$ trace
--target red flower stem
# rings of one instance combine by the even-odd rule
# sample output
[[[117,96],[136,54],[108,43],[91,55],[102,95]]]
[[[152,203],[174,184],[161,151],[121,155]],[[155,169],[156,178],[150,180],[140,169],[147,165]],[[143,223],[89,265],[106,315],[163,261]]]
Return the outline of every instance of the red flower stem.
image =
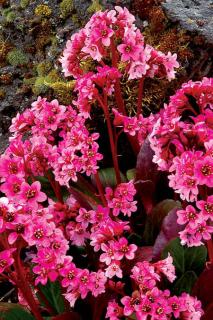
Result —
[[[210,262],[213,266],[213,244],[212,239],[211,239],[207,241],[207,245],[209,260]]]
[[[25,300],[26,300],[36,320],[43,320],[39,310],[38,305],[32,293],[32,291],[28,282],[26,278],[26,275],[24,269],[21,264],[20,255],[20,248],[18,248],[14,255],[14,267],[17,275],[16,280],[17,285],[18,287],[21,291]]]
[[[115,83],[115,97],[117,105],[119,112],[124,113],[122,114],[126,115],[126,111],[125,109],[124,102],[121,91],[120,82],[118,78]],[[112,66],[115,68],[117,68],[117,56],[115,44],[113,37],[111,39],[111,44],[112,62]]]
[[[98,191],[102,201],[105,207],[106,205],[107,207],[107,202],[105,197],[104,195],[104,191],[99,175],[98,171],[95,175],[95,179]]]
[[[53,181],[53,180],[48,172],[45,173],[45,174],[48,180],[52,187],[56,197],[59,202],[63,203],[63,198],[61,194],[60,186],[59,186],[58,182]]]
[[[113,162],[114,167],[116,176],[117,184],[120,184],[121,182],[120,172],[118,162],[116,149],[114,141],[113,133],[111,124],[110,120],[110,116],[109,112],[108,107],[97,94],[97,99],[101,106],[104,112],[106,120],[109,137],[111,150]]]
[[[137,118],[142,112],[142,104],[143,90],[144,82],[144,78],[141,78],[139,81],[138,95],[137,110]]]

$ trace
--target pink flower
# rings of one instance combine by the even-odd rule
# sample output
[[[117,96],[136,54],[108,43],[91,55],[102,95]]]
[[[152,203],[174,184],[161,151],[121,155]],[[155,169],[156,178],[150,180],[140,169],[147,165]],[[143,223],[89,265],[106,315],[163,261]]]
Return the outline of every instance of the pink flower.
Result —
[[[208,156],[206,157],[205,157],[199,161],[195,162],[195,176],[197,179],[199,184],[202,185],[206,185],[209,187],[213,187],[213,161],[212,157]]]
[[[23,165],[22,160],[21,162],[19,158],[11,158],[7,156],[1,156],[0,159],[0,177],[8,178],[9,176],[13,174],[21,177],[24,176],[23,167]]]
[[[134,39],[130,35],[127,39],[127,36],[122,44],[118,45],[117,49],[121,54],[121,61],[123,61],[125,62],[132,59],[133,60],[135,61],[138,60],[140,52],[142,51],[142,47],[141,45],[137,45]]]
[[[61,268],[59,271],[60,274],[63,278],[61,282],[62,286],[64,287],[68,287],[68,286],[73,289],[73,288],[77,287],[78,281],[78,280],[77,276],[79,271],[76,267],[74,263],[71,262]]]
[[[72,221],[66,226],[66,230],[70,240],[71,240],[73,245],[81,246],[85,244],[86,239],[89,239],[90,235],[88,231],[86,231],[86,228],[80,223],[76,223]]]
[[[10,175],[8,178],[0,187],[1,192],[5,193],[5,195],[9,198],[13,198],[20,194],[21,189],[21,185],[24,181],[24,179],[15,175]]]
[[[119,320],[123,315],[123,311],[122,307],[121,307],[114,301],[112,301],[108,303],[107,309],[106,318],[109,318],[111,320]]]
[[[103,45],[108,47],[110,44],[110,39],[113,35],[114,34],[113,30],[108,27],[107,26],[105,23],[101,23],[95,28],[93,30],[91,37],[91,42],[93,38],[95,40],[93,41],[101,40],[101,41]]]
[[[19,195],[19,199],[22,203],[26,203],[31,207],[38,207],[38,202],[42,202],[46,200],[47,198],[46,194],[40,191],[41,187],[41,186],[40,182],[36,181],[37,182],[33,182],[30,186],[28,183],[24,182],[23,182],[21,186],[21,190]]]
[[[78,289],[80,293],[82,299],[84,299],[87,295],[89,291],[89,288],[91,285],[90,275],[88,270],[86,269],[82,270],[80,269],[78,274],[77,276],[78,282]]]
[[[83,208],[80,208],[79,213],[80,214],[76,217],[76,221],[82,224],[83,227],[86,228],[88,227],[89,223],[93,223],[94,221],[94,216],[95,212],[92,210],[89,211]]]
[[[105,285],[107,281],[107,279],[103,271],[99,270],[97,271],[99,272],[92,272],[90,275],[90,286],[89,286],[93,296],[96,297],[101,294],[105,292]]]
[[[14,248],[12,249],[5,250],[0,252],[0,274],[4,272],[5,268],[6,269],[13,264],[14,260],[12,257],[12,253],[17,249]]]
[[[116,259],[115,256],[115,243],[114,241],[110,241],[109,240],[108,245],[104,243],[101,244],[101,250],[105,252],[100,255],[100,260],[101,262],[105,262],[108,265],[110,265],[112,261]]]
[[[194,226],[198,217],[198,213],[192,205],[188,205],[185,209],[186,210],[178,210],[177,213],[178,218],[177,221],[180,225],[183,225],[187,223],[190,223],[191,226]]]
[[[172,296],[173,297],[169,297],[168,302],[172,310],[173,314],[176,319],[179,318],[182,311],[185,311],[185,306],[184,299],[182,297]]]
[[[123,277],[121,268],[120,267],[120,263],[117,261],[112,262],[114,261],[112,261],[108,267],[106,269],[105,273],[106,277],[110,278],[110,279],[114,277],[115,276],[119,277],[117,278],[121,278]]]
[[[121,302],[124,306],[124,310],[123,312],[125,316],[130,316],[136,310],[135,307],[139,305],[141,302],[141,298],[138,292],[134,292],[132,296],[133,297],[125,296],[121,299]]]
[[[173,259],[171,255],[169,253],[167,259],[161,260],[153,264],[157,271],[163,273],[171,283],[172,282],[176,279],[175,271],[175,268],[173,264]]]
[[[197,200],[196,205],[201,211],[204,216],[212,220],[213,222],[213,195],[208,197],[207,197],[206,201],[200,200],[202,201],[198,201]]]
[[[123,237],[119,239],[117,243],[116,241],[114,248],[115,247],[116,252],[115,257],[116,259],[121,260],[125,257],[126,259],[130,260],[134,259],[135,255],[135,253],[137,250],[137,246],[133,244],[130,244],[129,246],[127,239]]]

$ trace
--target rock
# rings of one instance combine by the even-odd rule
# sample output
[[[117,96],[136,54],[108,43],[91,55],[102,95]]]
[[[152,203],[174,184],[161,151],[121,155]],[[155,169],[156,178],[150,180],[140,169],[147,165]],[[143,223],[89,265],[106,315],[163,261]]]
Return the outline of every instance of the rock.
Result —
[[[213,0],[164,0],[162,5],[166,12],[169,18],[180,23],[183,28],[187,30],[192,32],[196,32],[201,35],[205,37],[207,41],[211,44],[213,44],[213,18],[212,20],[213,12]]]

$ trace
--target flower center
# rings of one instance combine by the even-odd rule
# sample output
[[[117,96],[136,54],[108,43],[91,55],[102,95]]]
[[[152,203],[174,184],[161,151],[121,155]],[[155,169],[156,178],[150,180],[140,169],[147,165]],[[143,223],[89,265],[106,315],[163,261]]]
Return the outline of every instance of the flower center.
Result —
[[[159,307],[156,311],[157,314],[162,314],[164,310],[163,309],[162,307]]]
[[[212,174],[212,167],[209,165],[204,165],[201,170],[201,171],[204,176],[208,176]]]
[[[41,239],[42,238],[44,233],[42,229],[37,229],[34,233],[35,238],[37,239]]]
[[[24,231],[24,225],[22,224],[18,224],[16,227],[16,232],[19,233],[23,233]]]
[[[81,282],[85,284],[86,282],[87,284],[88,278],[87,276],[86,276],[82,276],[81,278]]]
[[[15,174],[18,173],[18,169],[16,164],[14,163],[10,163],[9,166],[9,171],[11,174]]]
[[[67,276],[68,279],[71,280],[74,278],[74,272],[73,271],[69,271],[68,275]]]
[[[194,220],[196,216],[193,212],[189,212],[188,214],[188,218],[192,220]]]
[[[13,186],[13,191],[14,193],[18,193],[20,190],[20,185],[18,183],[14,183]]]
[[[7,264],[6,260],[0,260],[0,267],[3,268],[7,265]]]
[[[29,189],[26,193],[26,197],[29,199],[34,198],[36,193],[36,191],[31,189]]]
[[[145,312],[150,312],[151,311],[151,307],[149,305],[145,305],[142,307],[142,311]]]
[[[101,33],[101,34],[103,37],[107,35],[107,31],[106,30],[102,30]]]
[[[125,50],[127,53],[131,51],[132,49],[130,45],[127,45],[125,48]]]
[[[207,203],[206,203],[204,207],[205,211],[209,213],[213,213],[213,204]]]
[[[179,306],[177,303],[173,303],[172,305],[172,309],[175,310],[176,310],[180,307]]]

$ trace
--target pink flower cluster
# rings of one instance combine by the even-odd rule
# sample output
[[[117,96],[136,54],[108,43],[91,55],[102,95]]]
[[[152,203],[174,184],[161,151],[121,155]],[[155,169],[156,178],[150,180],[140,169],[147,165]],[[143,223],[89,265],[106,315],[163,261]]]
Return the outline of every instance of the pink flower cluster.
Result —
[[[158,76],[159,77],[166,77],[170,80],[174,78],[175,74],[174,68],[179,67],[176,54],[172,55],[170,52],[166,55],[150,46],[145,44],[143,36],[138,28],[134,25],[135,18],[127,9],[116,6],[114,10],[108,10],[94,14],[84,28],[77,33],[73,35],[67,43],[66,47],[60,60],[62,65],[65,76],[71,76],[78,78],[84,74],[84,70],[83,66],[86,61],[95,60],[98,64],[104,66],[108,58],[112,59],[113,66],[115,67],[118,60],[123,62],[125,66],[125,71],[129,75],[129,80],[134,79],[139,79],[145,76],[150,77]]]
[[[157,287],[157,284],[161,279],[162,274],[166,276],[169,281],[173,282],[175,278],[175,272],[172,263],[172,259],[169,255],[165,260],[152,264],[146,261],[138,263],[133,267],[131,277],[134,283],[135,290],[131,296],[124,296],[121,300],[121,305],[115,300],[109,302],[106,316],[111,320],[120,320],[123,316],[130,317],[135,315],[136,319],[143,320],[149,319],[154,320],[160,319],[165,320],[170,319],[172,315],[176,319],[194,319],[192,320],[200,319],[203,313],[200,302],[196,299],[185,293],[178,297],[171,295],[169,290],[162,290]]]
[[[212,110],[213,106],[213,79],[204,78],[201,82],[194,82],[190,81],[183,85],[181,89],[177,91],[175,95],[170,98],[170,103],[166,105],[155,125],[150,135],[150,139],[151,147],[155,153],[153,161],[157,163],[160,169],[169,171],[169,185],[179,194],[181,199],[190,202],[197,201],[196,206],[200,209],[200,200],[208,202],[210,199],[211,189],[213,186],[213,133],[212,124],[213,114]],[[206,240],[210,239],[213,228],[209,225],[211,220],[210,216],[203,214],[203,210],[198,214],[194,207],[190,205],[184,210],[179,212],[179,216],[178,223],[187,225],[185,229],[180,235],[183,244],[193,245],[198,246],[203,244],[202,239]]]
[[[70,180],[77,181],[77,173],[85,173],[89,176],[96,173],[98,168],[97,162],[102,159],[102,155],[98,151],[99,146],[96,141],[100,135],[97,133],[90,134],[85,123],[85,119],[74,110],[72,106],[60,106],[57,100],[49,102],[45,99],[40,97],[32,105],[31,109],[26,111],[21,115],[18,114],[13,120],[10,130],[14,133],[11,144],[6,156],[2,157],[0,161],[0,175],[5,178],[14,171],[16,178],[24,175],[23,171],[24,165],[28,175],[32,174],[35,176],[48,174],[48,170],[52,169],[56,180],[62,185],[68,186]],[[27,140],[23,142],[21,138],[31,129],[32,136]],[[19,186],[19,181],[7,181],[7,188],[11,188],[15,182]],[[19,163],[18,175],[17,176],[15,166]],[[8,171],[7,166],[14,167]],[[5,191],[5,184],[3,188]]]
[[[213,196],[209,196],[205,201],[203,200],[197,201],[196,204],[197,208],[189,204],[184,210],[180,210],[177,212],[178,218],[177,222],[182,225],[185,225],[185,229],[179,233],[180,235],[181,242],[183,245],[186,244],[190,247],[191,246],[199,246],[204,244],[203,241],[211,239],[211,235],[213,232],[213,226],[211,225],[213,220]],[[198,212],[197,207],[199,210]]]
[[[165,77],[169,80],[173,79],[177,66],[176,55],[164,54],[145,44],[141,33],[134,23],[135,19],[126,8],[115,7],[115,9],[96,13],[82,30],[70,38],[61,60],[65,76],[72,76],[76,78],[75,92],[76,96],[73,105],[63,106],[56,100],[49,101],[40,97],[32,104],[32,108],[26,110],[13,119],[10,130],[13,134],[9,146],[0,158],[0,190],[4,195],[0,200],[0,275],[18,286],[20,302],[29,307],[39,320],[36,294],[39,284],[45,286],[48,281],[57,282],[62,286],[64,296],[73,308],[77,299],[87,299],[92,301],[98,296],[104,297],[102,313],[112,320],[133,316],[140,320],[178,318],[198,320],[203,316],[200,301],[185,293],[178,297],[172,296],[168,290],[162,290],[164,277],[172,283],[176,278],[172,256],[154,263],[137,259],[137,254],[141,248],[132,242],[134,227],[132,222],[137,210],[136,191],[133,180],[121,182],[117,150],[118,135],[115,127],[119,127],[141,146],[148,135],[155,154],[154,160],[161,169],[170,171],[169,182],[183,200],[196,201],[196,206],[190,205],[178,212],[178,223],[185,225],[185,230],[179,234],[183,244],[198,245],[209,239],[212,232],[212,197],[209,190],[212,185],[212,79],[205,79],[201,82],[190,82],[184,85],[171,100],[169,105],[157,115],[150,115],[147,119],[140,114],[140,105],[136,117],[127,117],[119,79],[125,75],[129,80],[140,79],[139,87],[145,77]],[[104,157],[99,152],[98,135],[89,125],[91,106],[98,103],[103,110],[109,135],[110,145],[117,185],[104,187],[99,175],[99,162]],[[84,251],[83,258],[89,265],[80,269],[74,251]],[[114,128],[111,123],[110,114],[114,94],[117,106],[112,108],[114,115]],[[91,71],[85,70],[85,65],[90,63]],[[21,254],[23,251],[26,255],[24,260]],[[93,185],[90,178],[92,174],[94,179]],[[139,90],[139,103],[142,91]]]
[[[145,117],[141,114],[138,115],[140,116],[136,116],[132,117],[126,116],[119,112],[115,109],[113,109],[114,117],[114,126],[123,128],[123,131],[131,136],[136,136],[140,146],[142,145],[145,140],[152,131],[154,125],[158,119],[160,115],[158,113],[156,114],[150,114],[150,116],[149,117]]]

